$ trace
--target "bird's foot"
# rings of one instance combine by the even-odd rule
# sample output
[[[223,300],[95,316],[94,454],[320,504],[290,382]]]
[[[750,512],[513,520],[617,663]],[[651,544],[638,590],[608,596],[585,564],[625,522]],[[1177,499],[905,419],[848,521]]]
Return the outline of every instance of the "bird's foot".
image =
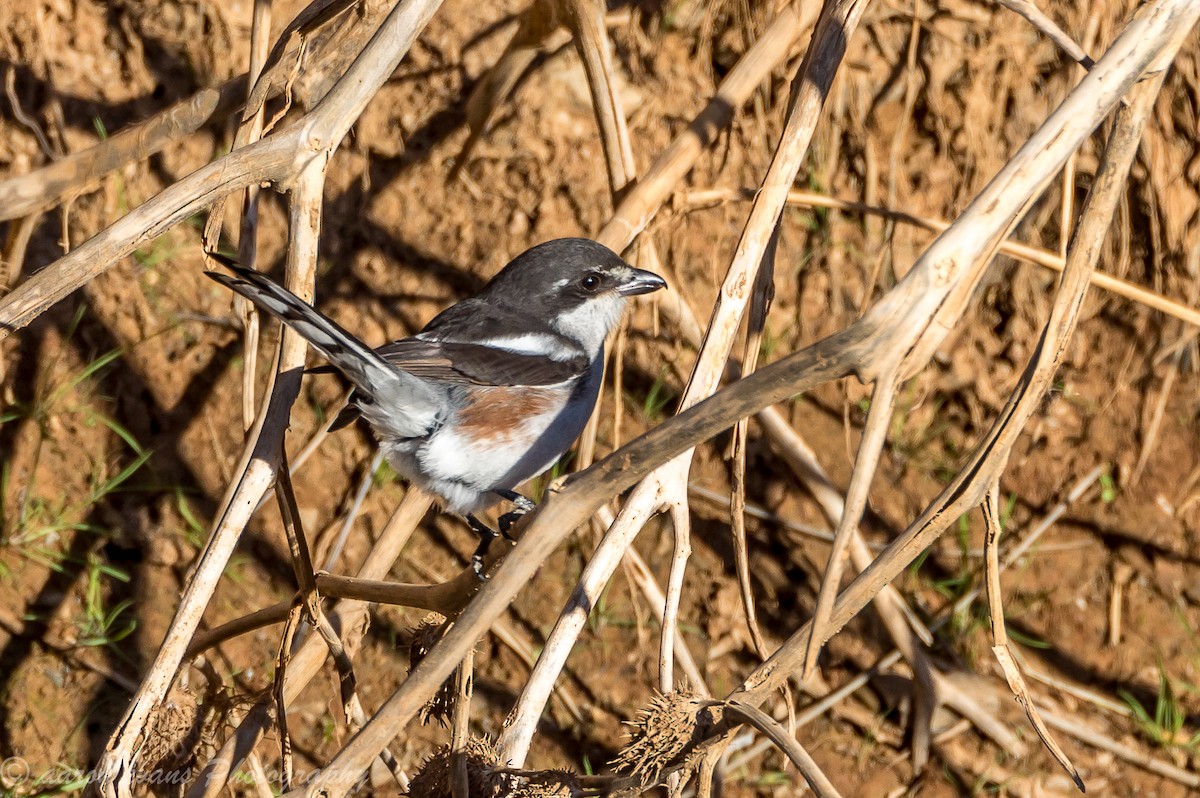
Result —
[[[526,497],[514,491],[503,489],[493,491],[499,496],[515,505],[515,509],[498,517],[499,533],[510,542],[516,542],[509,532],[522,517],[536,508],[536,504]]]
[[[487,577],[484,571],[484,560],[492,542],[500,535],[478,519],[471,515],[467,515],[466,519],[471,529],[479,538],[479,543],[471,558],[471,567],[476,577],[481,581],[486,581]]]

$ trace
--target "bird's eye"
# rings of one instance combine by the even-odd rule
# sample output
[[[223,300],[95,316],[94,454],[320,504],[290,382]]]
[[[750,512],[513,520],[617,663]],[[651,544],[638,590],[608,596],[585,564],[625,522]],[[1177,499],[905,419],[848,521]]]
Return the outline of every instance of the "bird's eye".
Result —
[[[601,280],[600,276],[593,272],[585,276],[581,281],[580,285],[587,291],[595,291],[600,286]]]

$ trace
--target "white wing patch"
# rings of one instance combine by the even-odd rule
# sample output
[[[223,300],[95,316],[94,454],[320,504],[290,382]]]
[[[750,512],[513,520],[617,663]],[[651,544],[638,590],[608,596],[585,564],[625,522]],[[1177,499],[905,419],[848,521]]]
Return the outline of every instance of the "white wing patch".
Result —
[[[495,337],[478,341],[479,345],[503,350],[514,353],[541,356],[561,361],[569,360],[578,353],[567,348],[559,337],[550,334],[533,332],[512,336]]]

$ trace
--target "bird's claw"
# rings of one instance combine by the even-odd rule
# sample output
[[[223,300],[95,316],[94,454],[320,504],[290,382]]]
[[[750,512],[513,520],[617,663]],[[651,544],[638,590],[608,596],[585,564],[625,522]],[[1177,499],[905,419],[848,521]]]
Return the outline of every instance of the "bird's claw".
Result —
[[[508,542],[516,543],[515,539],[510,535],[510,530],[523,516],[536,509],[536,504],[528,498],[512,490],[496,490],[495,493],[515,506],[515,509],[498,517],[499,532]]]
[[[509,534],[512,528],[528,511],[523,509],[519,509],[499,516],[497,523],[500,535],[510,542],[515,544],[516,540]]]
[[[499,536],[496,532],[473,516],[468,514],[467,518],[468,524],[472,530],[479,538],[479,543],[471,558],[471,569],[480,581],[486,581],[487,577],[484,571],[484,559],[492,542]]]

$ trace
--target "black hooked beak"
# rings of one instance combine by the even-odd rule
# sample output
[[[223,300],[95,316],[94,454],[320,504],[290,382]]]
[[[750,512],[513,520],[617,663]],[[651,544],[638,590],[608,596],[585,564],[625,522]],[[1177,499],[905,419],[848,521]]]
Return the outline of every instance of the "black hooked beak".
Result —
[[[625,296],[631,296],[650,293],[667,287],[666,281],[661,277],[649,271],[631,268],[629,277],[616,289],[619,294]]]

